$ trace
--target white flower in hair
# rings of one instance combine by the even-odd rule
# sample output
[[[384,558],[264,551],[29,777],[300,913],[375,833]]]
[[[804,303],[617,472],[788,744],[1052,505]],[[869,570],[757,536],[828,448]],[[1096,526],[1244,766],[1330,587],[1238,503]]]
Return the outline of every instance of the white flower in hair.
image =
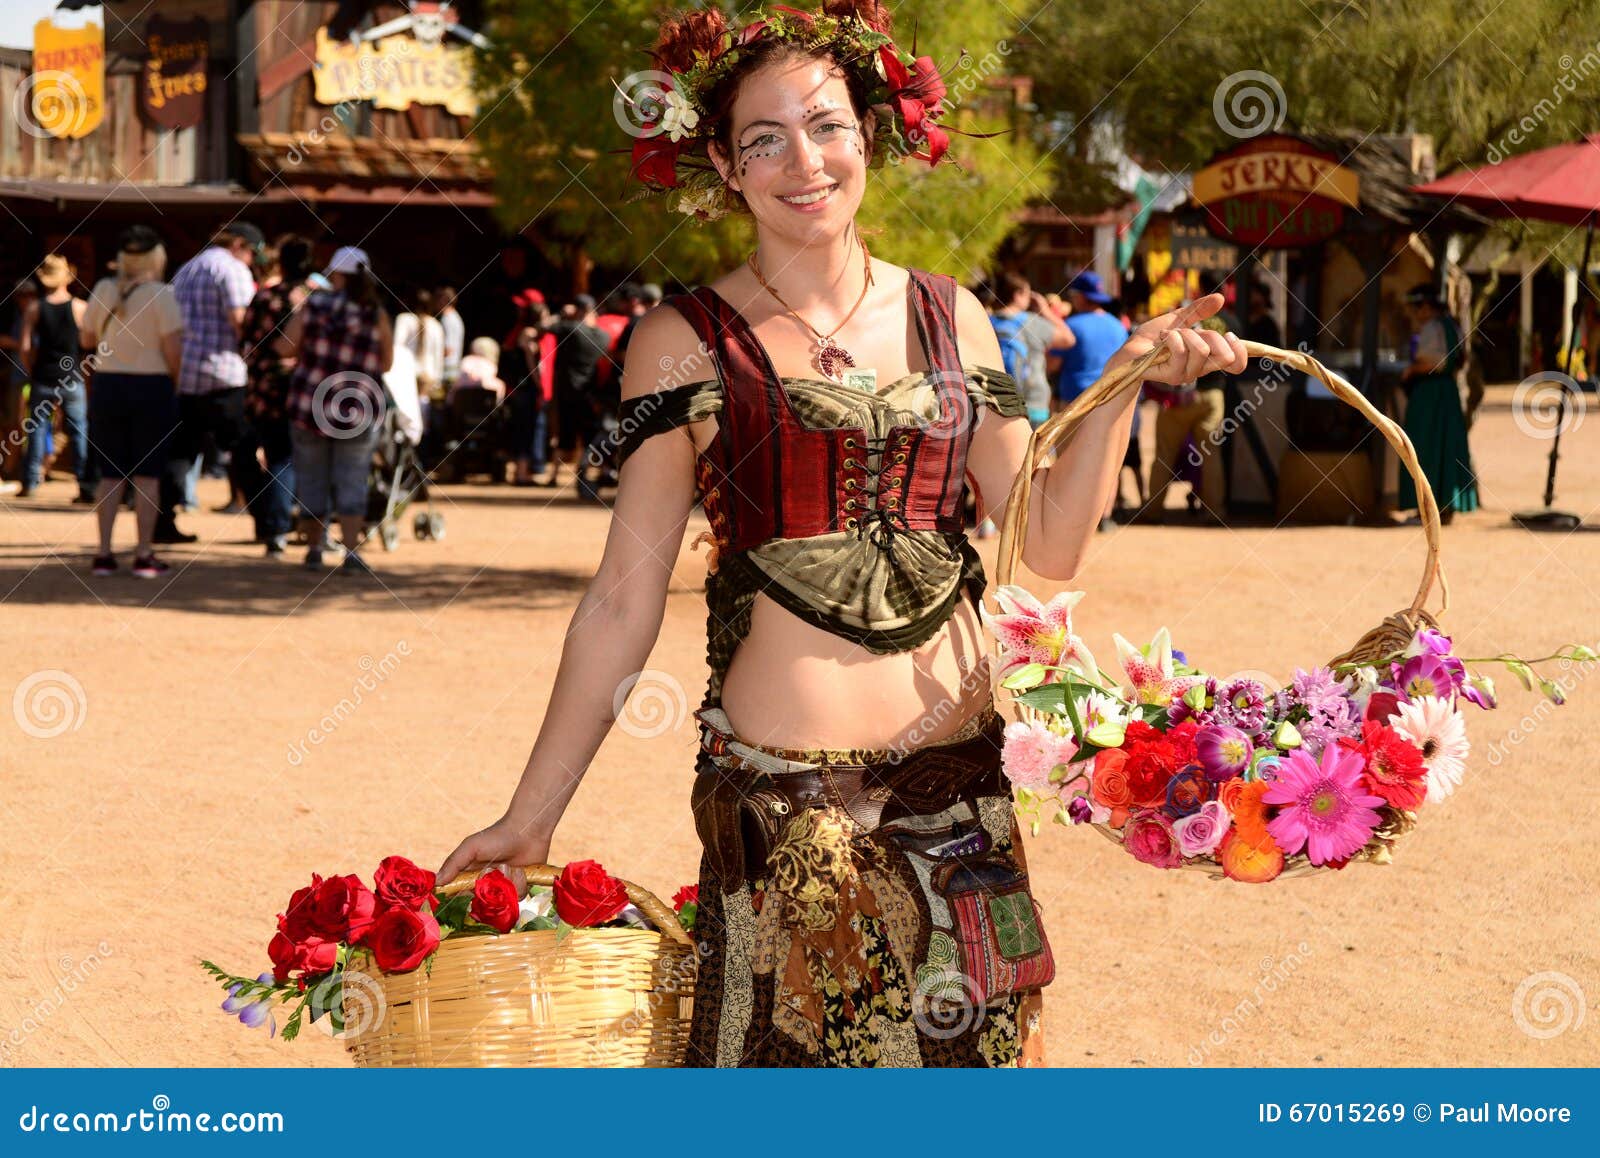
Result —
[[[661,93],[663,108],[660,129],[675,143],[693,131],[699,123],[699,114],[687,97],[676,89],[663,89]]]

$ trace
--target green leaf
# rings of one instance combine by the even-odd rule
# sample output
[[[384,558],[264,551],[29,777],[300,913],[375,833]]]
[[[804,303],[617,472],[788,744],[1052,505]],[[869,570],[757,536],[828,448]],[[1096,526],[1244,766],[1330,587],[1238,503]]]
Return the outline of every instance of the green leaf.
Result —
[[[1182,701],[1191,708],[1197,710],[1203,710],[1205,706],[1206,694],[1204,683],[1197,683],[1188,687],[1183,694]]]
[[[1048,674],[1048,669],[1042,664],[1035,662],[1023,666],[1002,681],[1002,686],[1011,690],[1023,691],[1039,686]]]
[[[455,895],[444,901],[434,915],[441,927],[448,925],[455,929],[459,929],[466,923],[472,900],[470,892],[463,892]]]
[[[1100,748],[1114,748],[1122,745],[1126,737],[1126,723],[1119,721],[1105,721],[1090,729],[1086,737],[1089,742]]]
[[[697,915],[698,906],[696,902],[686,902],[678,912],[677,916],[680,924],[686,931],[693,931]]]

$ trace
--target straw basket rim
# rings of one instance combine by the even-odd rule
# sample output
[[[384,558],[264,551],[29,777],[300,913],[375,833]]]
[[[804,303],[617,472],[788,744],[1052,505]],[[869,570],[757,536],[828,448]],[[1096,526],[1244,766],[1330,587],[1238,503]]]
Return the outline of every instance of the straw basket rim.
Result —
[[[1272,360],[1319,379],[1339,399],[1358,411],[1390,444],[1415,483],[1427,550],[1420,582],[1410,603],[1361,635],[1355,644],[1327,662],[1329,666],[1344,663],[1372,663],[1405,647],[1420,627],[1439,629],[1439,619],[1449,608],[1449,589],[1441,561],[1441,527],[1438,505],[1409,438],[1400,425],[1374,407],[1358,389],[1311,355],[1248,340],[1241,343],[1250,358]],[[995,588],[1010,585],[1021,562],[1035,472],[1046,463],[1047,456],[1070,441],[1088,414],[1131,390],[1138,391],[1147,372],[1171,358],[1170,349],[1164,343],[1101,377],[1073,402],[1031,432],[1024,463],[1005,508],[999,547]],[[1392,843],[1415,827],[1415,813],[1397,809],[1393,823],[1375,832],[1375,838],[1353,859],[1387,864]],[[1286,858],[1285,869],[1274,879],[1324,873],[1325,867],[1312,865],[1302,852]],[[1218,879],[1226,877],[1219,863],[1185,860],[1179,867]],[[1045,714],[1015,699],[1010,703],[1021,721],[1042,719]],[[1120,845],[1124,834],[1107,824],[1090,825]],[[1439,610],[1430,613],[1425,606],[1436,582],[1440,592]],[[998,657],[1003,648],[996,637],[993,650]],[[984,598],[996,598],[992,587]]]

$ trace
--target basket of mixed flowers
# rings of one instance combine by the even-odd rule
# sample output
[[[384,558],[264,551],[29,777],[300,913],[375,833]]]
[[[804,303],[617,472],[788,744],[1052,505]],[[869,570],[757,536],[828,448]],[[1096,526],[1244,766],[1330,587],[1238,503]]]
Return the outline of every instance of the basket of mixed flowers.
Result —
[[[674,1067],[684,1060],[697,957],[691,936],[698,901],[695,886],[680,889],[671,908],[640,886],[612,877],[595,861],[527,867],[525,891],[498,869],[437,886],[434,874],[399,856],[383,859],[369,888],[356,875],[317,877],[292,895],[267,950],[274,969],[253,978],[229,973],[207,960],[200,964],[229,991],[222,1008],[248,1025],[276,1029],[275,1006],[289,1006],[283,1039],[296,1037],[306,1017],[342,1040],[360,1066]]]
[[[984,615],[996,639],[999,682],[1013,693],[1018,719],[1007,727],[1003,759],[1019,810],[1037,832],[1045,814],[1061,825],[1091,825],[1144,863],[1255,883],[1342,868],[1352,861],[1389,863],[1393,844],[1415,826],[1418,810],[1448,796],[1461,781],[1469,749],[1462,707],[1495,708],[1494,682],[1466,665],[1497,663],[1559,705],[1565,699],[1562,683],[1539,674],[1533,664],[1556,662],[1565,670],[1600,659],[1587,645],[1567,645],[1535,661],[1507,654],[1479,659],[1460,658],[1437,620],[1449,603],[1440,562],[1440,521],[1436,503],[1406,433],[1345,380],[1305,354],[1246,341],[1247,353],[1317,377],[1380,430],[1416,483],[1427,546],[1423,577],[1410,603],[1324,665],[1297,668],[1288,684],[1276,689],[1254,672],[1222,677],[1191,665],[1164,628],[1144,647],[1114,636],[1124,679],[1103,671],[1072,628],[1071,612],[1083,593],[1065,591],[1044,602],[1012,582],[1025,540],[1033,472],[1070,439],[1086,414],[1141,382],[1148,369],[1170,356],[1164,345],[1111,373],[1033,432],[1024,469],[1006,507],[995,593],[998,611]],[[1436,581],[1441,592],[1438,613],[1425,608]]]

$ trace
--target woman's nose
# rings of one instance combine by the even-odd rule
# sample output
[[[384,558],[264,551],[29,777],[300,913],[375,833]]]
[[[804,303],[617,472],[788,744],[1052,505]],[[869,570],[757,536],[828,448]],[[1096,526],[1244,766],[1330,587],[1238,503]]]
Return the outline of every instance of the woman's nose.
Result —
[[[821,171],[823,161],[821,149],[808,133],[802,133],[797,136],[795,144],[789,151],[789,168],[792,173],[803,176]]]

